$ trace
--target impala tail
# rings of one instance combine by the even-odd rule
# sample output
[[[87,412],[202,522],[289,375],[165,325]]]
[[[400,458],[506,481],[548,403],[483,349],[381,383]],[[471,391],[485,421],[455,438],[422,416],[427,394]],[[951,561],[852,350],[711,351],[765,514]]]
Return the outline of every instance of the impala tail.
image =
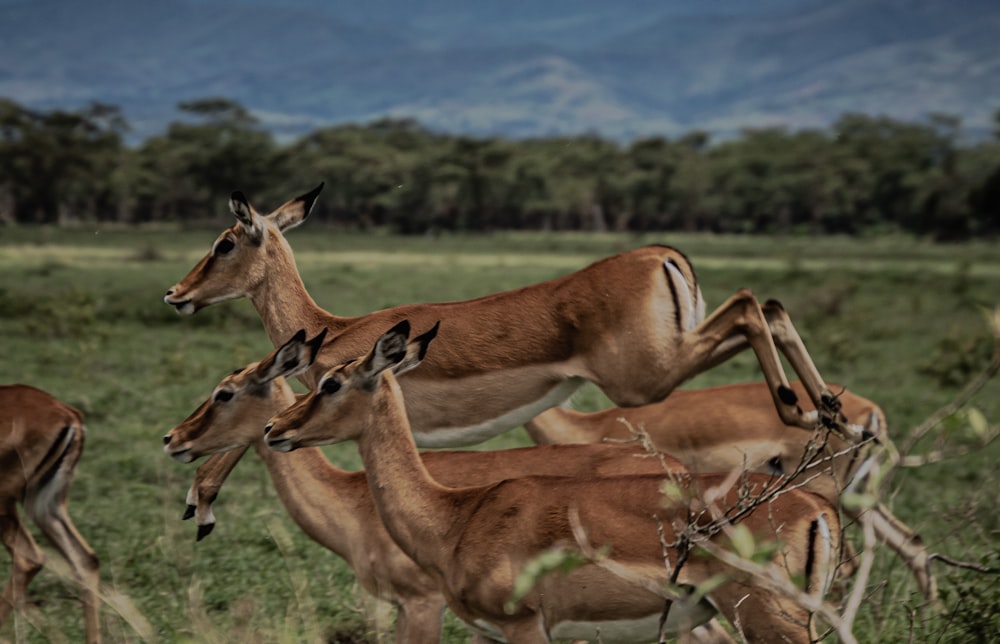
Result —
[[[839,532],[833,530],[824,513],[820,513],[810,524],[808,551],[805,569],[806,593],[821,600],[825,596],[831,585],[836,574],[839,558]]]
[[[706,307],[694,269],[687,257],[681,251],[671,248],[671,254],[664,261],[664,268],[673,301],[675,313],[675,323],[679,331],[692,331],[706,316]]]

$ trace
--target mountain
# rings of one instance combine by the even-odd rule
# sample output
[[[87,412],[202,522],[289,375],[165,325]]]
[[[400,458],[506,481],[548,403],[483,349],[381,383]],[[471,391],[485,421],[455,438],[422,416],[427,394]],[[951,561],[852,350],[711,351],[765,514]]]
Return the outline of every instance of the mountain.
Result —
[[[179,118],[177,102],[216,95],[238,100],[278,135],[297,135],[323,125],[409,115],[429,126],[452,132],[529,136],[591,132],[622,139],[649,134],[675,135],[697,127],[722,136],[752,125],[823,126],[847,111],[883,114],[914,121],[936,111],[962,116],[967,133],[989,132],[1000,99],[1000,4],[992,0],[755,0],[716,0],[704,4],[681,0],[477,0],[286,0],[0,0],[0,94],[32,108],[78,107],[94,100],[121,106],[139,139],[162,131],[169,121]]]

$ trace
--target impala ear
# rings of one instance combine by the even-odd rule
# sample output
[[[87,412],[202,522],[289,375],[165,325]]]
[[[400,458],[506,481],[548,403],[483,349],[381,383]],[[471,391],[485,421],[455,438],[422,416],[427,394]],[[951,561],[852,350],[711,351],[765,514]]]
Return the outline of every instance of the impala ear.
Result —
[[[315,352],[311,343],[316,340],[306,342],[306,333],[304,329],[300,329],[296,334],[280,347],[275,350],[260,362],[257,367],[257,379],[262,383],[270,381],[280,376],[287,378],[300,374],[309,368],[315,359]],[[325,329],[321,333],[319,337],[325,335]]]
[[[437,321],[431,329],[424,333],[416,337],[407,344],[405,358],[393,367],[393,371],[396,375],[400,375],[418,366],[423,361],[430,343],[436,336],[441,322]]]
[[[402,320],[379,338],[371,352],[366,357],[361,365],[360,370],[365,379],[372,379],[386,369],[394,368],[407,358],[407,342],[410,331],[410,324],[408,320]]]
[[[282,231],[293,228],[304,222],[310,213],[317,199],[325,184],[321,182],[318,186],[309,192],[287,202],[266,216]]]
[[[246,197],[241,191],[234,191],[231,195],[229,204],[231,212],[235,215],[239,223],[248,235],[253,243],[259,244],[263,237],[264,227],[260,217],[252,207]]]
[[[306,343],[310,349],[308,356],[308,367],[311,367],[315,362],[319,352],[321,349],[328,331],[328,328],[324,327],[319,333]]]

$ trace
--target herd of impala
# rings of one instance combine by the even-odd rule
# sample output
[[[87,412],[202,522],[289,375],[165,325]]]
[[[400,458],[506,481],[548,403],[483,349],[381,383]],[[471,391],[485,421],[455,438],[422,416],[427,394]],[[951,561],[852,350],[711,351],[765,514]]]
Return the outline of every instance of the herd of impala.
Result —
[[[397,642],[439,642],[445,607],[469,627],[475,642],[534,643],[562,639],[614,642],[653,642],[680,633],[694,641],[814,641],[818,632],[807,597],[821,601],[835,577],[851,575],[855,555],[842,536],[842,523],[859,518],[859,511],[840,503],[887,440],[884,414],[877,404],[824,382],[784,309],[742,288],[708,316],[693,268],[683,253],[667,246],[648,246],[610,257],[558,279],[468,301],[403,305],[356,317],[339,317],[317,306],[302,282],[284,232],[305,221],[323,185],[262,215],[237,191],[229,202],[237,222],[217,237],[208,253],[163,299],[184,315],[238,296],[250,299],[276,349],[224,378],[198,408],[163,437],[165,453],[185,464],[207,455],[187,493],[188,516],[197,516],[200,539],[215,525],[211,505],[230,471],[251,445],[265,464],[282,504],[303,532],[350,563],[362,588],[397,607]],[[100,641],[98,559],[73,525],[66,511],[67,492],[82,450],[85,430],[80,412],[27,385],[0,386],[0,535],[14,562],[0,600],[0,622],[26,603],[26,586],[42,567],[43,555],[18,513],[18,503],[66,559],[80,582],[87,642]],[[908,564],[928,601],[937,600],[927,552],[917,536],[882,504],[866,510],[877,535]],[[748,348],[754,350],[765,381],[674,392],[681,383]],[[751,574],[691,548],[731,549],[736,527],[773,546],[769,567],[785,580]],[[515,599],[522,572],[542,555],[559,550],[591,553],[569,572],[541,575]],[[418,451],[418,447],[466,447],[523,425],[537,446],[495,451]],[[587,380],[619,407],[586,415],[559,406]],[[317,447],[346,440],[356,441],[365,471],[349,472],[334,467]],[[799,378],[790,384],[781,365],[780,350]],[[295,376],[310,390],[297,396],[287,382]]]

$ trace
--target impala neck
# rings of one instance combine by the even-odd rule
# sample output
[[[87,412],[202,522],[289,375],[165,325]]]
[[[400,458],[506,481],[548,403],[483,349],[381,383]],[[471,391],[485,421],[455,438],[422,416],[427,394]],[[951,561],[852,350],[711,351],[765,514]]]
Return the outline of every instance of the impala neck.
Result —
[[[364,499],[367,492],[364,477],[333,467],[319,448],[304,448],[287,453],[279,453],[267,447],[262,430],[252,444],[256,452],[265,464],[280,501],[297,526],[315,541],[350,562],[351,544],[364,539],[358,517],[365,515],[358,508],[358,499]],[[285,380],[278,378],[270,384],[273,388],[269,415],[273,415],[295,402],[294,392]]]
[[[345,319],[331,314],[317,305],[306,289],[298,270],[291,250],[284,238],[280,236],[269,245],[268,261],[263,278],[248,295],[263,323],[266,332],[275,346],[280,346],[299,330],[304,328],[311,337],[325,326],[335,333],[346,325]]]
[[[365,478],[333,467],[319,448],[303,448],[287,453],[278,453],[268,448],[262,438],[254,443],[255,450],[264,462],[281,502],[296,525],[314,540],[348,561],[352,562],[351,545],[366,539],[357,517],[365,515],[357,501],[366,497]]]
[[[433,545],[443,542],[450,526],[461,528],[467,523],[457,515],[451,504],[458,491],[440,485],[432,478],[421,459],[412,435],[403,402],[402,394],[394,377],[388,371],[381,375],[364,428],[357,442],[377,510],[390,534],[403,551],[422,567],[441,569]]]

